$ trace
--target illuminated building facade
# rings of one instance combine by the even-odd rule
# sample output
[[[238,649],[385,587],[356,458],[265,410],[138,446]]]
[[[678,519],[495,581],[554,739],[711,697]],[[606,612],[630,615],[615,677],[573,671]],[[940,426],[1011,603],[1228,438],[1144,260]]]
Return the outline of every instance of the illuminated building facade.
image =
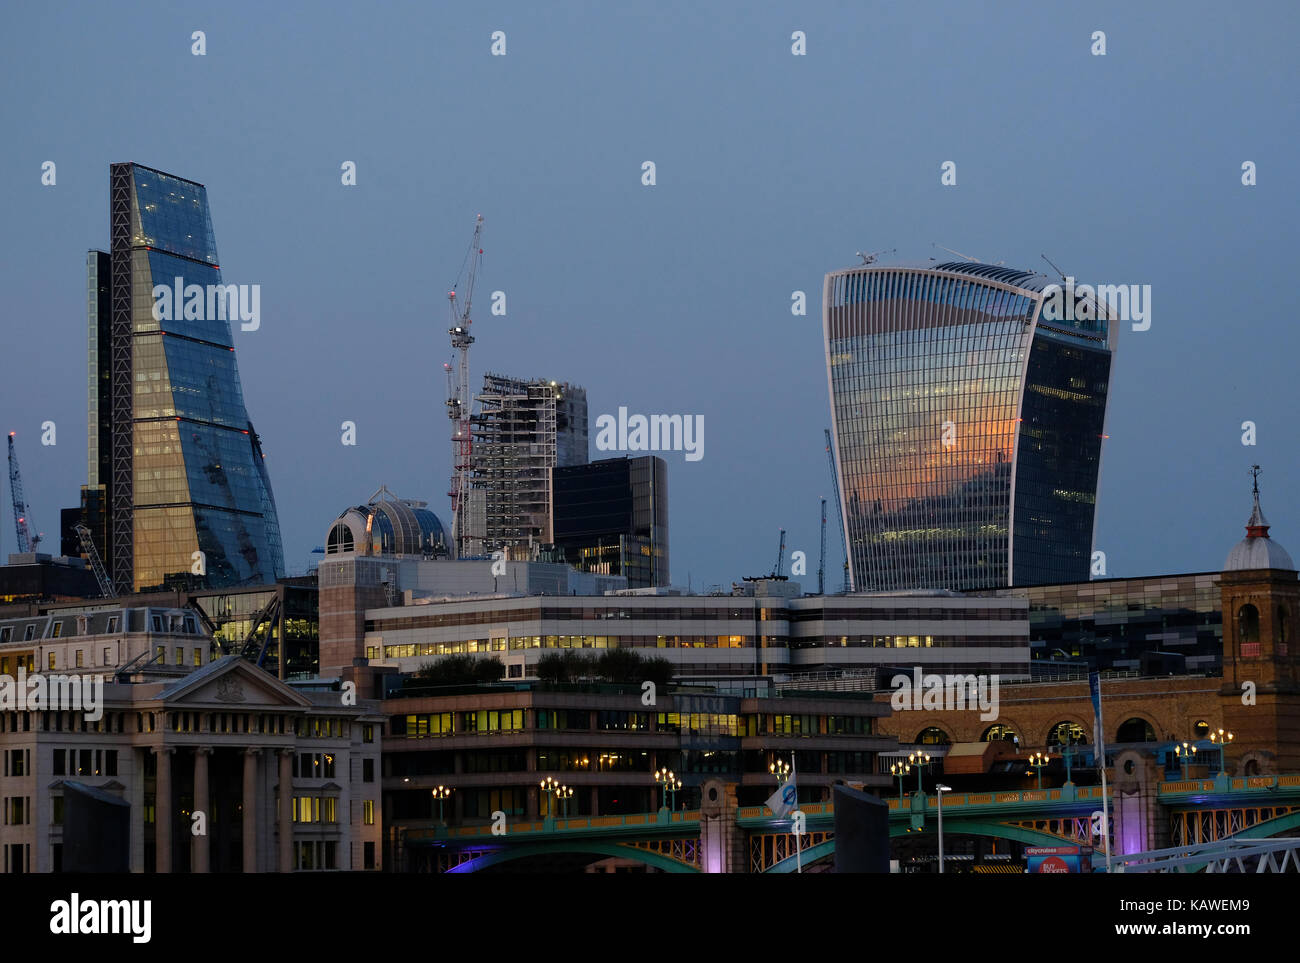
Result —
[[[852,584],[857,591],[963,590],[1086,580],[1089,573],[1106,408],[1117,325],[1112,312],[1089,295],[1076,298],[1069,321],[1042,316],[1052,294],[1047,276],[977,263],[955,262],[916,268],[863,266],[826,275],[823,318],[834,437]]]
[[[245,410],[207,200],[203,185],[132,163],[110,165],[111,252],[90,252],[88,260],[89,398],[88,479],[81,511],[118,591],[127,592],[176,583],[213,587],[272,583],[285,572],[276,509],[258,438]],[[184,302],[157,314],[154,287],[184,290]]]

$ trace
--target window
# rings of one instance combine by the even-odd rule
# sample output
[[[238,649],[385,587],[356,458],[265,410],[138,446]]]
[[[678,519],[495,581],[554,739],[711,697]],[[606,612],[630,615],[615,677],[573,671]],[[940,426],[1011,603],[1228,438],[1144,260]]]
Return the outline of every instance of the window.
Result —
[[[197,634],[195,620],[190,616],[186,616],[184,619],[184,629],[185,633],[193,635],[193,634]]]
[[[374,728],[373,724],[364,724],[362,728],[363,743],[374,743]]]
[[[53,671],[56,667],[56,653],[50,652],[48,655],[48,669]]]
[[[200,647],[196,646],[193,651],[193,665],[199,668],[202,664],[202,651]]]
[[[368,799],[363,801],[363,825],[374,825],[374,801]]]
[[[4,627],[0,627],[0,643],[7,643],[11,641],[12,633],[12,626],[6,626]]]
[[[84,667],[84,654],[83,650],[76,650],[75,655],[75,665],[79,668]]]
[[[106,633],[115,633],[118,629],[118,616],[110,616],[107,621]]]
[[[1246,658],[1256,658],[1260,655],[1259,644],[1259,613],[1254,605],[1246,604],[1238,610],[1238,628],[1240,648],[1240,656]]]
[[[103,665],[108,666],[111,662],[111,647],[105,646],[103,649]]]
[[[63,625],[63,621],[56,621],[53,625],[52,637],[57,638],[61,637]]]
[[[163,629],[161,616],[157,615],[153,615],[151,621],[152,628],[154,632],[162,632]]]
[[[179,645],[175,651],[175,663],[178,667],[184,664],[184,647]]]
[[[363,846],[364,858],[364,864],[363,868],[367,870],[371,870],[375,869],[375,845],[373,841],[366,841]]]
[[[363,782],[374,782],[374,759],[365,759],[363,762]]]
[[[30,641],[34,638],[35,626],[33,623],[26,626],[24,637],[24,641]]]

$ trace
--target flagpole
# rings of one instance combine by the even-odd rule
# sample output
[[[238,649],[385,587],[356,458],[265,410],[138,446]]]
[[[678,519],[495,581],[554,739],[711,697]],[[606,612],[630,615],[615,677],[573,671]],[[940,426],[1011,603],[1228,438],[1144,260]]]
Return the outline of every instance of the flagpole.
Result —
[[[1112,856],[1110,842],[1109,795],[1106,776],[1106,760],[1100,677],[1099,671],[1093,671],[1090,677],[1090,689],[1095,712],[1095,730],[1094,737],[1099,758],[1098,763],[1100,770],[1103,799],[1103,821],[1102,832],[1106,863],[1107,874],[1112,873]]]
[[[801,865],[801,835],[798,831],[798,826],[796,820],[796,858],[797,872],[801,874],[802,870]],[[794,781],[796,777],[795,760],[795,754],[792,750],[790,779],[796,787],[795,810],[798,813],[797,786],[797,782]]]

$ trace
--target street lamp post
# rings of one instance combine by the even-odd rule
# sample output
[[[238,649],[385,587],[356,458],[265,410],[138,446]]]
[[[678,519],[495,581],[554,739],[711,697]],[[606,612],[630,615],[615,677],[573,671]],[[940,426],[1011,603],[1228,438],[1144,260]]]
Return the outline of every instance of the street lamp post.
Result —
[[[681,789],[683,783],[674,775],[676,774],[665,767],[656,771],[654,775],[656,783],[661,785],[661,808],[675,809],[675,796],[677,791]]]
[[[563,813],[565,818],[568,819],[568,800],[574,795],[574,788],[562,785],[557,791],[557,795],[563,804]]]
[[[1176,745],[1174,750],[1176,756],[1182,761],[1187,761],[1190,765],[1190,761],[1195,757],[1197,751],[1195,745],[1190,745],[1187,741],[1183,741],[1180,745]]]
[[[540,787],[547,796],[547,818],[553,818],[554,814],[552,801],[550,797],[554,793],[558,791],[560,784],[551,777],[548,777],[540,783]]]
[[[952,791],[951,788],[943,784],[935,784],[937,799],[938,843],[938,870],[941,875],[944,871],[943,819],[942,812],[942,798],[944,793]]]
[[[445,827],[444,810],[444,801],[452,794],[452,789],[440,785],[432,791],[433,798],[438,801],[439,820]]]
[[[892,775],[899,780],[899,791],[900,811],[903,805],[903,783],[905,778],[910,772],[911,767],[904,762],[900,761],[891,765],[890,770]]]
[[[1049,763],[1049,757],[1041,752],[1035,752],[1030,754],[1029,759],[1029,766],[1037,768],[1037,789],[1042,790],[1042,769]]]
[[[913,753],[909,753],[908,762],[911,766],[917,769],[918,775],[918,785],[917,792],[921,794],[923,790],[922,783],[923,768],[931,764],[931,757],[929,753],[924,753],[919,750]]]
[[[1230,732],[1225,732],[1224,728],[1220,728],[1215,732],[1211,732],[1209,736],[1210,741],[1218,746],[1220,753],[1220,776],[1226,776],[1226,747],[1234,738],[1234,734]]]

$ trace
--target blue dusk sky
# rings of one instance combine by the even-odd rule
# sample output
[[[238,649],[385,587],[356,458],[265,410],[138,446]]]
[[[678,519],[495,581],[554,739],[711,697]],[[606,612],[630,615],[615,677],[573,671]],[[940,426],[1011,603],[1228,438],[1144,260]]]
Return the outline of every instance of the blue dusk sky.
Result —
[[[56,550],[59,509],[76,504],[86,470],[85,251],[108,246],[108,164],[130,160],[205,183],[225,282],[261,285],[261,329],[233,332],[246,406],[264,444],[291,571],[305,571],[332,518],[383,484],[448,516],[447,301],[478,212],[486,218],[471,364],[475,388],[485,371],[569,381],[586,387],[592,430],[600,413],[703,415],[704,458],[668,452],[672,580],[700,588],[772,569],[780,526],[810,559],[806,586],[815,587],[819,496],[832,494],[822,435],[830,417],[820,317],[823,274],[855,263],[854,252],[897,248],[897,260],[949,259],[934,243],[1011,267],[1047,271],[1041,253],[1083,282],[1152,285],[1151,329],[1119,336],[1103,461],[1096,544],[1115,576],[1217,570],[1250,514],[1250,464],[1262,463],[1263,503],[1279,542],[1300,552],[1299,464],[1294,397],[1300,341],[1290,297],[1297,244],[1297,5],[1292,3],[436,3],[322,3],[48,3],[11,6],[0,34],[0,201],[4,216],[0,429],[17,431],[32,519]],[[840,548],[830,510],[829,586],[839,588]],[[0,554],[15,550],[6,483]],[[507,292],[506,316],[489,314],[491,291]],[[808,293],[808,315],[791,315],[793,290]],[[342,421],[357,423],[357,446],[340,444]],[[42,422],[57,423],[57,445],[40,445]],[[357,186],[341,185],[342,162],[357,163]],[[956,163],[957,186],[939,183],[944,161]],[[1256,423],[1258,445],[1242,446],[1243,421]],[[56,186],[41,185],[43,162],[56,162]],[[506,32],[506,56],[490,54],[496,30]],[[205,31],[206,55],[191,54],[193,31]],[[793,31],[806,34],[806,56],[791,54]],[[656,164],[656,185],[642,186],[642,162]],[[1256,164],[1257,185],[1242,185],[1244,162]],[[1100,29],[1107,54],[1090,52]]]

